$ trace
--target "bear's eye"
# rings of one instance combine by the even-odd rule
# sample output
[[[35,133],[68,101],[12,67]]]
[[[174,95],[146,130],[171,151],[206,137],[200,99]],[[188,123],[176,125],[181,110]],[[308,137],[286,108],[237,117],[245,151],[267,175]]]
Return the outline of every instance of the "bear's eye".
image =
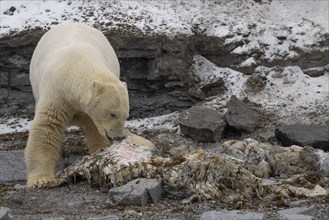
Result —
[[[117,116],[113,113],[109,114],[111,115],[111,117],[115,118]]]

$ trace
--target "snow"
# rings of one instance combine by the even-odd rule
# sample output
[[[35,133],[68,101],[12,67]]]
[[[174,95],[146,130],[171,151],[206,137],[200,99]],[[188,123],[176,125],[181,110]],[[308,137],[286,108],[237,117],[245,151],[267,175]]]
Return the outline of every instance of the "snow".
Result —
[[[261,103],[264,108],[274,112],[279,115],[282,121],[287,121],[288,118],[297,122],[306,124],[315,123],[324,123],[323,119],[328,120],[329,119],[327,111],[329,104],[329,82],[329,75],[328,73],[322,76],[315,78],[310,77],[302,72],[300,68],[296,66],[286,67],[281,71],[274,71],[273,68],[265,68],[265,70],[269,72],[267,76],[268,80],[274,84],[272,86],[267,84],[264,90],[260,93],[258,95],[249,97],[249,99],[257,103]],[[311,117],[311,113],[316,113],[318,121],[314,121]],[[268,105],[271,103],[275,103],[275,105]]]
[[[291,24],[291,26],[295,26],[293,24],[297,23],[303,19],[307,19],[312,21],[317,24],[326,29],[327,33],[329,29],[329,12],[328,14],[329,8],[329,2],[325,0],[306,0],[294,1],[280,0],[276,0],[271,2],[267,16],[269,16],[269,20],[274,21],[276,25],[284,23]]]
[[[3,134],[19,132],[25,132],[30,130],[31,128],[32,122],[30,119],[26,118],[10,118],[6,119],[2,119],[0,122],[0,135]],[[80,128],[76,126],[71,126],[67,128],[67,131],[71,132],[74,131],[81,129]]]
[[[139,119],[133,119],[126,121],[125,126],[127,129],[141,133],[146,131],[159,132],[167,131],[176,132],[179,130],[178,123],[178,118],[179,114],[177,111],[172,113],[155,117],[151,117]],[[0,134],[30,131],[32,122],[30,119],[22,118],[12,118],[0,121]],[[76,126],[71,126],[67,128],[68,132],[79,130],[80,128]]]
[[[12,133],[17,132],[24,132],[30,130],[32,121],[28,119],[24,118],[11,118],[9,119],[0,121],[0,134]]]
[[[240,63],[239,67],[246,67],[258,64],[262,60],[272,61],[278,59],[282,60],[297,57],[300,51],[308,51],[316,47],[321,48],[322,42],[329,31],[329,1],[317,0],[283,1],[277,0],[273,1],[263,0],[261,5],[253,0],[238,1],[222,0],[175,0],[169,1],[137,0],[121,1],[117,0],[99,1],[83,0],[77,1],[65,0],[19,1],[0,0],[0,7],[0,37],[13,32],[38,27],[47,28],[68,21],[73,21],[87,23],[103,30],[112,30],[125,27],[142,32],[161,34],[171,37],[184,34],[189,35],[199,34],[223,38],[226,45],[234,43],[242,45],[232,49],[232,53],[245,56],[245,60]],[[207,100],[206,105],[216,108],[223,108],[230,96],[234,95],[241,99],[246,97],[250,100],[260,104],[267,110],[276,114],[284,122],[286,118],[304,123],[329,123],[327,111],[329,104],[329,76],[328,72],[318,78],[312,78],[304,74],[300,68],[296,66],[277,68],[258,67],[257,71],[266,76],[269,81],[263,91],[253,95],[247,94],[244,90],[244,84],[249,77],[241,73],[228,68],[218,67],[203,57],[195,55],[192,73],[202,82],[223,78],[227,90],[224,95]],[[130,120],[125,126],[130,129],[136,129],[178,130],[177,122],[178,112],[154,118]],[[4,133],[29,130],[31,123],[25,119],[11,119],[6,122],[0,122],[0,134]],[[11,15],[7,12],[12,6],[16,9]]]
[[[325,173],[329,173],[329,154],[325,152],[322,150],[318,149],[316,152],[317,157],[318,155],[319,160],[318,165],[320,166],[320,170],[324,172]]]
[[[174,33],[192,34],[192,26],[199,25],[204,26],[209,35],[211,35],[223,37],[230,33],[240,33],[244,34],[250,31],[249,24],[255,24],[269,27],[278,25],[285,26],[296,24],[303,19],[309,20],[320,26],[328,32],[328,2],[320,0],[282,1],[276,1],[268,2],[263,0],[264,4],[257,4],[253,0],[239,1],[232,1],[226,0],[222,1],[210,0],[209,1],[199,0],[192,1],[186,0],[160,1],[146,0],[137,0],[121,1],[117,0],[101,1],[95,1],[85,0],[81,1],[63,0],[21,1],[1,0],[1,25],[3,33],[7,33],[11,29],[17,29],[21,30],[29,26],[51,26],[51,22],[56,21],[60,23],[66,20],[85,22],[92,24],[107,22],[112,22],[113,27],[119,24],[127,23],[141,30],[146,30],[148,27],[156,32],[169,34]],[[12,15],[8,15],[4,14],[13,5],[16,9]]]
[[[178,112],[174,112],[172,113],[160,116],[147,118],[140,119],[136,119],[128,120],[125,125],[126,128],[130,130],[134,130],[141,133],[145,131],[159,132],[164,131],[178,131],[178,120],[179,114]]]
[[[224,94],[214,98],[213,100],[207,102],[206,105],[215,109],[221,109],[227,102],[229,98],[233,95],[241,99],[244,97],[242,91],[243,86],[246,81],[249,77],[237,71],[235,71],[229,68],[225,68],[219,67],[214,64],[202,56],[197,55],[194,57],[194,61],[191,74],[194,74],[196,78],[201,81],[206,82],[215,81],[221,78],[224,82],[227,90]]]
[[[251,57],[256,48],[262,52],[260,59],[272,60],[285,58],[295,58],[298,54],[298,50],[310,50],[315,46],[320,47],[324,36],[329,30],[328,16],[329,5],[328,1],[318,0],[284,1],[269,1],[263,0],[261,5],[253,0],[238,1],[198,0],[191,1],[187,0],[160,1],[148,0],[137,0],[121,1],[117,0],[101,1],[79,0],[81,1],[61,0],[27,1],[15,1],[1,0],[1,8],[1,36],[15,31],[19,31],[39,26],[47,29],[54,25],[70,21],[87,23],[103,30],[110,30],[124,27],[143,32],[151,32],[157,34],[162,34],[172,37],[183,34],[187,35],[200,34],[217,37],[225,39],[225,43],[234,42],[242,42],[243,46],[236,48],[232,53],[245,54]],[[11,15],[7,13],[11,6],[17,8]]]
[[[1,16],[1,34],[9,33],[10,30],[21,30],[27,27],[31,27],[36,26],[43,24],[50,24],[59,20],[62,14],[69,12],[71,9],[67,2],[53,1],[13,1],[3,0],[0,2],[1,6],[0,8]],[[4,12],[8,10],[11,6],[17,8],[13,15],[5,15]],[[48,12],[46,11],[51,10]]]
[[[256,64],[256,62],[254,57],[251,57],[242,62],[239,66],[242,67],[248,67]]]
[[[207,100],[206,105],[218,109],[224,108],[230,97],[233,95],[237,96],[241,100],[247,97],[250,101],[261,104],[262,108],[278,116],[280,122],[287,123],[298,123],[309,124],[313,123],[317,124],[329,123],[328,109],[329,103],[329,73],[314,78],[307,75],[297,66],[290,66],[282,68],[275,67],[271,68],[260,66],[256,68],[256,71],[267,77],[267,83],[264,89],[256,94],[248,94],[245,90],[245,82],[250,77],[240,72],[227,68],[218,67],[202,56],[195,56],[193,69],[200,75],[199,79],[206,81],[221,78],[224,80],[227,90],[224,95],[220,95]]]
[[[223,80],[227,89],[224,94],[207,99],[204,104],[209,107],[222,111],[232,95],[236,96],[240,99],[248,98],[251,101],[261,105],[266,111],[272,113],[278,117],[278,122],[285,123],[321,124],[329,122],[328,108],[329,104],[329,73],[314,78],[307,75],[297,66],[291,66],[279,68],[275,67],[271,68],[261,66],[256,68],[256,71],[267,77],[267,84],[263,90],[255,94],[249,94],[245,89],[245,83],[250,76],[248,76],[240,72],[227,68],[218,67],[204,57],[197,55],[194,59],[193,67],[191,69],[191,74],[202,82],[214,81],[220,78]],[[179,132],[178,120],[179,112],[172,113],[155,117],[128,120],[125,125],[127,129],[140,134],[144,132],[163,132],[167,131],[174,132]],[[30,130],[31,122],[26,119],[9,119],[0,123],[0,134],[25,131]],[[77,127],[72,129],[78,129]]]

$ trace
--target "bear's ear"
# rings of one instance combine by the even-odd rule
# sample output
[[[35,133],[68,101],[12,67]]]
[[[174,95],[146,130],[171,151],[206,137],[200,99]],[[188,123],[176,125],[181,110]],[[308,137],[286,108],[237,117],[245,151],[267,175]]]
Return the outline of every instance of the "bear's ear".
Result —
[[[95,80],[92,82],[92,84],[93,94],[97,96],[98,96],[104,93],[105,88],[103,84],[102,83]]]

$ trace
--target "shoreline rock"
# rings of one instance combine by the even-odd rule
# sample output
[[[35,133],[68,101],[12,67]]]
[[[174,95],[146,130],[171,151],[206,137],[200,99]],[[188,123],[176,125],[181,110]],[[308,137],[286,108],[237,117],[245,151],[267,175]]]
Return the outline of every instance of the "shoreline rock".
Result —
[[[187,136],[196,141],[201,142],[216,142],[220,141],[223,135],[226,124],[223,115],[216,111],[212,109],[206,107],[200,106],[193,106],[180,114],[180,123],[181,133]]]
[[[324,150],[329,152],[329,125],[309,125],[295,124],[290,125],[283,125],[275,129],[275,134],[280,143],[281,143],[285,146],[297,145],[302,146],[310,146]]]

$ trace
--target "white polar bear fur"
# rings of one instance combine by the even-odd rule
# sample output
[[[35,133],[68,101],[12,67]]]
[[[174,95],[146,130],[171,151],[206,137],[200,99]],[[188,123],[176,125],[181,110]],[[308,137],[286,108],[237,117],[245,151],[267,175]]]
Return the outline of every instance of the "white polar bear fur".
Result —
[[[66,127],[72,124],[76,124],[84,128],[87,138],[89,151],[94,152],[107,144],[107,139],[123,136],[124,124],[129,115],[129,102],[127,86],[119,80],[120,70],[118,59],[112,47],[104,35],[99,31],[86,25],[74,23],[66,23],[53,28],[44,35],[39,42],[33,54],[30,66],[30,79],[34,96],[36,101],[36,110],[25,153],[25,159],[28,177],[27,186],[32,187],[39,187],[50,186],[54,182],[55,166],[60,154],[60,139]]]

